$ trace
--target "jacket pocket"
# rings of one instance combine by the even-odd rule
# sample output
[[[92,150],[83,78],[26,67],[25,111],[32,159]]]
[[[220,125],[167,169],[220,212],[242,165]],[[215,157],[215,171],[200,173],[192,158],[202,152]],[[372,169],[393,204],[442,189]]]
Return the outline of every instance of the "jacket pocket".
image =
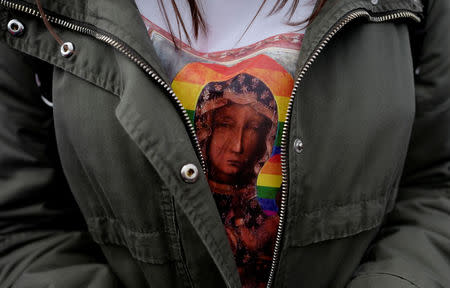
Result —
[[[386,215],[394,206],[400,177],[405,158],[414,118],[415,106],[413,67],[407,21],[378,23],[356,22],[350,24],[327,44],[310,68],[301,82],[294,102],[289,147],[289,187],[286,234],[290,245],[301,246],[328,240],[350,236],[378,227]],[[304,146],[300,154],[293,150],[295,138],[301,138]],[[379,35],[383,35],[383,41],[379,41]]]
[[[126,246],[134,258],[142,262],[153,264],[164,264],[171,260],[170,254],[168,248],[167,241],[164,235],[161,231],[154,231],[140,232],[131,230],[117,220],[110,218],[103,217],[87,218],[88,229],[96,242],[103,245],[117,245]]]

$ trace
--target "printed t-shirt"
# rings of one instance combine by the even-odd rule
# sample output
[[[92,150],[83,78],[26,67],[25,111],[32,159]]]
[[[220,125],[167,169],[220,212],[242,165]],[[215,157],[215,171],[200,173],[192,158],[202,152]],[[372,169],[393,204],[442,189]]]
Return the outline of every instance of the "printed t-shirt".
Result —
[[[268,0],[249,27],[262,2],[231,0],[227,1],[207,0],[198,1],[207,26],[207,33],[201,33],[196,40],[194,36],[188,41],[176,20],[172,5],[166,1],[165,8],[179,49],[175,49],[169,29],[157,0],[136,0],[155,51],[175,93],[193,122],[207,168],[207,178],[234,255],[243,287],[265,287],[268,279],[279,220],[280,188],[282,182],[280,148],[281,135],[294,82],[293,78],[306,25],[294,26],[286,24],[289,3],[279,12],[268,15],[276,1]],[[315,1],[300,2],[291,21],[298,22],[306,19],[312,12]],[[189,8],[186,1],[176,1],[187,31],[193,32]]]

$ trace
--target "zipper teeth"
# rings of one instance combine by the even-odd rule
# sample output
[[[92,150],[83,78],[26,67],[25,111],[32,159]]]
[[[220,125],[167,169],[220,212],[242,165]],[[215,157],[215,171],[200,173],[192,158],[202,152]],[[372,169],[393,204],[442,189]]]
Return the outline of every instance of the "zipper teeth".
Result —
[[[295,95],[301,81],[317,57],[332,38],[348,23],[357,18],[365,16],[372,22],[381,22],[388,21],[400,18],[410,18],[417,22],[421,21],[419,17],[410,11],[401,11],[381,16],[372,16],[365,10],[362,9],[351,12],[340,21],[321,41],[315,49],[299,73],[297,77],[292,91],[282,132],[281,141],[281,165],[282,173],[281,196],[279,223],[275,240],[275,244],[272,263],[267,284],[267,288],[272,286],[275,272],[278,263],[284,225],[284,221],[286,216],[286,208],[288,192],[288,173],[287,152],[289,123]]]
[[[200,144],[195,132],[195,128],[186,110],[172,89],[151,67],[151,66],[135,53],[120,41],[108,35],[100,33],[93,29],[64,20],[50,15],[46,15],[49,22],[53,23],[71,30],[91,36],[113,47],[125,55],[136,64],[169,93],[172,98],[175,102],[177,107],[181,113],[183,121],[187,127],[191,138],[194,142],[196,151],[199,158],[202,169],[205,174],[207,173],[206,163],[202,154]],[[6,0],[0,0],[0,4],[9,8],[32,15],[32,16],[41,17],[39,11],[33,8]]]

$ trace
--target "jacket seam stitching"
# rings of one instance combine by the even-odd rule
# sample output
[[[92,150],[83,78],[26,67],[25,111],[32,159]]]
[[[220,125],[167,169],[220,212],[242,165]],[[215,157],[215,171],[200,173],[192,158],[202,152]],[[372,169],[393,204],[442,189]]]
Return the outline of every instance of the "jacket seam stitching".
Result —
[[[305,212],[301,212],[297,214],[297,216],[312,217],[312,215],[325,210],[326,211],[332,210],[337,208],[352,207],[360,205],[363,203],[377,202],[386,201],[386,195],[379,195],[378,197],[374,198],[367,199],[363,199],[358,201],[350,202],[345,204],[325,205],[320,207],[316,209],[310,210]],[[391,192],[395,192],[396,188]]]
[[[121,229],[122,229],[127,233],[131,235],[144,238],[148,238],[157,237],[161,235],[161,231],[155,230],[151,230],[147,232],[143,232],[132,230],[126,227],[126,224],[119,220],[109,217],[87,217],[87,221],[86,221],[88,225],[90,230],[94,230],[94,232],[98,231],[98,229],[91,227],[94,225],[93,221],[98,220],[106,220],[112,222],[110,223],[115,223],[119,225]]]
[[[358,279],[369,278],[373,276],[379,276],[381,275],[386,276],[391,276],[402,280],[412,285],[417,288],[423,288],[415,283],[408,279],[404,277],[393,273],[383,272],[373,272],[369,273],[361,274],[354,278],[355,280]]]
[[[111,240],[109,241],[103,241],[96,238],[94,238],[94,241],[100,245],[114,245],[127,248],[130,252],[133,258],[139,261],[150,264],[157,264],[161,265],[165,264],[169,262],[174,262],[174,260],[168,257],[163,257],[145,256],[147,257],[138,256],[136,252],[137,252],[135,247],[130,247],[125,244],[118,241]]]

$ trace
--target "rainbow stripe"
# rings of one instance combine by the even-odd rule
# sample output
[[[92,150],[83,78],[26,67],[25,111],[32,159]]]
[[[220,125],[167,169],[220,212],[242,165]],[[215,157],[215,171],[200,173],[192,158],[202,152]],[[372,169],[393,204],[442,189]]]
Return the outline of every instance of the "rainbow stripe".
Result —
[[[247,59],[230,67],[217,64],[193,62],[188,64],[182,68],[172,82],[172,88],[176,94],[189,115],[193,124],[197,101],[205,85],[210,82],[216,82],[228,80],[241,73],[246,73],[255,76],[265,83],[269,88],[274,96],[277,104],[278,112],[278,121],[277,134],[273,150],[270,159],[265,164],[258,175],[257,182],[257,193],[258,199],[264,211],[268,215],[274,215],[279,211],[276,202],[276,197],[280,189],[282,179],[281,172],[280,150],[281,134],[284,124],[288,105],[294,82],[292,76],[279,64],[271,58],[265,55],[257,55],[257,56]]]

